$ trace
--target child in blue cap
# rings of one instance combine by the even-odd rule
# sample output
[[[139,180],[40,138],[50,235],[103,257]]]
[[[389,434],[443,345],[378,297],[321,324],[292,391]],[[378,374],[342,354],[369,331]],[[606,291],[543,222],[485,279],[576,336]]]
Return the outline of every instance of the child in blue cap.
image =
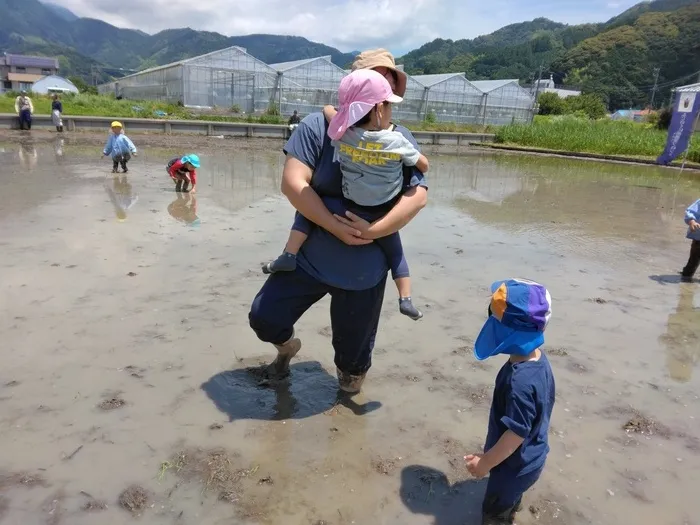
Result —
[[[514,523],[515,513],[520,510],[523,495],[540,477],[549,451],[548,440],[549,423],[555,400],[555,383],[550,363],[540,348],[544,342],[544,331],[551,315],[551,297],[545,287],[535,282],[521,279],[512,279],[493,283],[488,318],[475,343],[474,352],[476,358],[481,361],[497,354],[505,354],[511,356],[497,375],[490,414],[487,436],[483,454],[472,454],[465,456],[469,472],[478,479],[490,474],[482,509],[482,525]]]
[[[188,192],[195,193],[196,189],[197,179],[196,169],[200,168],[200,160],[198,156],[194,154],[190,154],[182,157],[178,157],[171,160],[166,166],[166,170],[176,185],[175,192]],[[191,189],[187,189],[191,183]]]
[[[688,229],[686,237],[691,240],[691,247],[688,261],[681,273],[683,282],[692,282],[694,276],[700,264],[700,199],[687,208],[685,216],[685,221],[688,226]]]

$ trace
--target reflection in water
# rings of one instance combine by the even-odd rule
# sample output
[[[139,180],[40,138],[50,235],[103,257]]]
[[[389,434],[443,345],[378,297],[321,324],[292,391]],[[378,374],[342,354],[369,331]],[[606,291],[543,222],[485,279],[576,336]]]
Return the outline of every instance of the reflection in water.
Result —
[[[198,226],[201,222],[197,214],[197,201],[195,196],[189,193],[180,193],[178,192],[175,200],[167,206],[168,211],[170,215],[178,221],[182,222],[190,226]]]
[[[700,308],[694,307],[694,296],[698,288],[693,285],[681,285],[678,305],[675,312],[670,315],[668,319],[666,333],[661,336],[660,341],[666,346],[667,360],[667,365],[671,378],[679,382],[687,382],[692,378],[693,368],[700,360]]]
[[[20,163],[23,169],[29,171],[33,170],[36,167],[38,159],[38,153],[36,147],[31,143],[21,143],[19,149],[19,155]]]
[[[431,184],[431,197],[445,197],[446,183],[450,190],[452,204],[479,222],[516,232],[562,233],[584,243],[594,244],[586,249],[610,251],[603,245],[618,239],[637,241],[651,237],[658,248],[669,247],[682,224],[682,205],[698,188],[698,179],[661,169],[540,157],[505,155],[491,155],[465,159],[437,158],[434,172],[439,174]]]
[[[54,142],[54,148],[56,157],[63,157],[64,153],[64,148],[65,142],[63,138],[57,137]]]
[[[132,184],[131,186],[126,175],[119,176],[115,175],[112,180],[112,184],[105,184],[105,189],[114,207],[117,219],[122,222],[127,219],[127,212],[138,200],[138,195],[133,192]]]

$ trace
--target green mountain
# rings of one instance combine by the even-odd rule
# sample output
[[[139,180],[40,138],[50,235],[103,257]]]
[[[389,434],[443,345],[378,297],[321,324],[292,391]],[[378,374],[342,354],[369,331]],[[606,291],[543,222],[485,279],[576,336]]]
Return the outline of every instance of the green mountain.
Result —
[[[153,35],[134,30],[118,28],[100,20],[72,17],[61,8],[50,4],[43,4],[37,0],[0,0],[0,51],[44,55],[63,56],[62,71],[63,75],[77,75],[89,80],[94,65],[98,67],[100,79],[108,78],[108,72],[118,74],[119,68],[130,69],[141,69],[189,58],[234,45],[245,47],[250,54],[267,63],[274,63],[330,55],[335,63],[341,67],[352,61],[355,54],[341,52],[334,48],[299,37],[271,35],[253,35],[229,37],[217,33],[193,30],[189,28],[166,30]]]
[[[465,72],[468,78],[475,80],[517,78],[524,82],[533,82],[541,65],[544,79],[552,75],[558,84],[568,84],[604,96],[611,109],[643,105],[648,101],[654,78],[654,68],[660,68],[658,102],[669,96],[673,81],[700,70],[700,24],[698,20],[699,0],[657,0],[638,4],[604,24],[564,25],[542,18],[505,27],[491,34],[470,40],[435,40],[409,53],[399,60],[404,63],[407,72],[414,74],[427,74],[447,72]],[[691,74],[688,81],[694,81]]]
[[[53,3],[47,2],[43,2],[44,5],[52,11],[63,20],[71,22],[76,20],[80,18],[68,9]]]
[[[659,89],[655,98],[657,102],[668,100],[673,86],[697,82],[700,71],[700,2],[693,5],[668,12],[646,10],[630,24],[622,25],[613,24],[610,28],[591,38],[582,41],[552,62],[552,68],[566,72],[566,81],[580,85],[584,91],[599,94],[607,99],[611,108],[626,108],[643,105],[649,101],[654,82],[654,69],[659,68]]]

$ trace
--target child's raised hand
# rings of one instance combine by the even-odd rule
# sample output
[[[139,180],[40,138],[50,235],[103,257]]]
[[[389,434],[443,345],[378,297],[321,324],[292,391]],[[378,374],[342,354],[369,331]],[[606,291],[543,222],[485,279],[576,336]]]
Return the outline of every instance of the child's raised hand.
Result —
[[[487,469],[485,462],[482,462],[482,454],[470,454],[465,456],[464,456],[467,466],[468,471],[477,479],[485,477],[489,473],[489,469]]]

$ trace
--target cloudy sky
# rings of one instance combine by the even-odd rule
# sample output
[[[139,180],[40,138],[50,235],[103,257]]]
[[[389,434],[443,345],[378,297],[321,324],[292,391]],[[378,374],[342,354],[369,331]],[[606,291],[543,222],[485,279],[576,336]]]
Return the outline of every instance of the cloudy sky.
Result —
[[[196,0],[52,0],[74,12],[78,16],[98,18],[117,26],[135,28],[151,33],[167,28],[188,27],[231,35],[261,33],[297,35],[347,51],[382,46],[401,54],[436,38],[470,38],[491,32],[507,24],[543,17],[569,24],[604,21],[635,4],[634,0]]]

